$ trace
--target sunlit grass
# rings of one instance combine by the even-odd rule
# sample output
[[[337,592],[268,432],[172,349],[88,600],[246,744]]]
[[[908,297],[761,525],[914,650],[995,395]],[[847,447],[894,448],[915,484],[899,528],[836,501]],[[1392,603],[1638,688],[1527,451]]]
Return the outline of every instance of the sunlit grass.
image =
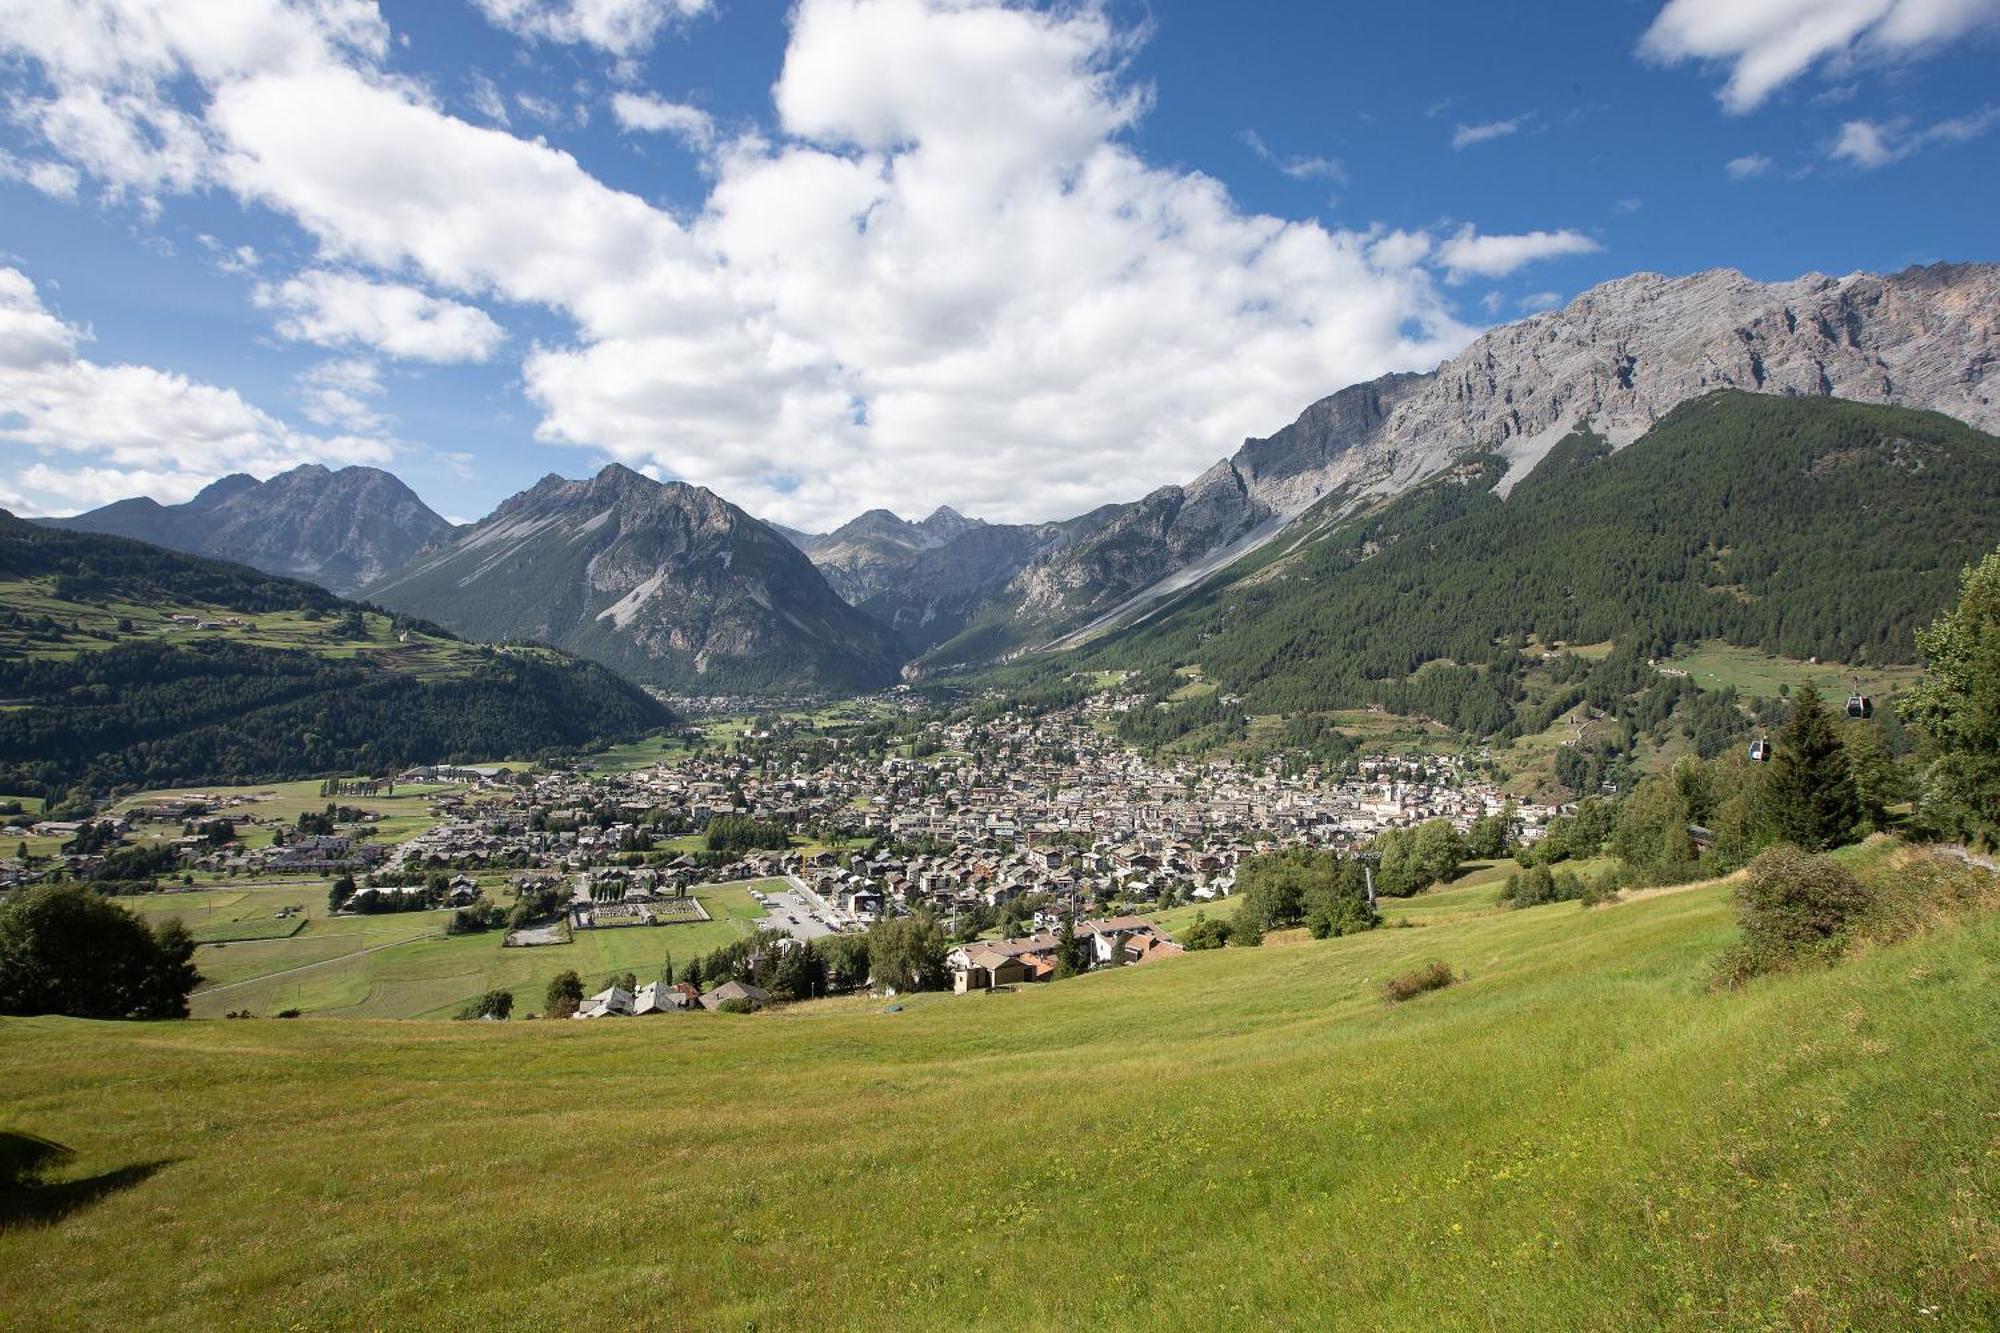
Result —
[[[50,1229],[0,1230],[0,1305],[20,1327],[1197,1327],[1619,1329],[1990,1327],[2000,1315],[2000,921],[1988,915],[1839,965],[1711,994],[1706,971],[1734,934],[1724,889],[1714,886],[1590,912],[1565,904],[1278,949],[1210,952],[1001,996],[818,1003],[778,1014],[506,1025],[269,1022],[128,1026],[45,1020],[0,1022],[0,1075],[10,1124],[75,1146],[77,1176],[165,1160],[152,1178]],[[1464,976],[1451,988],[1389,1007],[1381,980],[1435,959]]]

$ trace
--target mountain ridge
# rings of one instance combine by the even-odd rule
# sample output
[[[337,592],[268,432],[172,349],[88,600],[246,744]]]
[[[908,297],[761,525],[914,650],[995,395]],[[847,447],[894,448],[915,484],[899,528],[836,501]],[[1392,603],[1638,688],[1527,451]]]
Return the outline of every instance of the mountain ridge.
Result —
[[[895,681],[901,658],[887,629],[841,599],[794,542],[707,489],[678,481],[658,483],[617,463],[584,480],[550,475],[367,590],[371,598],[483,639],[533,638],[564,647],[652,686],[692,693],[872,689]]]
[[[452,529],[394,474],[361,465],[332,470],[318,464],[305,464],[262,481],[241,472],[218,479],[182,505],[162,505],[146,496],[123,500],[76,516],[35,520],[51,528],[132,538],[185,553],[247,563],[266,572],[305,579],[348,595],[407,563],[426,546]]]

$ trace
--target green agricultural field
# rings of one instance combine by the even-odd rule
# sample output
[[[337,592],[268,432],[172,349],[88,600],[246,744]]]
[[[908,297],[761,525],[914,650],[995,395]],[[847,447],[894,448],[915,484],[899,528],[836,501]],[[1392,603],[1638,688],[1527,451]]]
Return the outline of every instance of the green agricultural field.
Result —
[[[120,1025],[51,1019],[0,1021],[5,1125],[71,1145],[69,1213],[49,1224],[0,1226],[0,1309],[23,1328],[1208,1328],[1621,1330],[1991,1328],[2000,1320],[2000,917],[1990,914],[1823,969],[1711,994],[1704,980],[1735,932],[1724,888],[1710,885],[1589,912],[1566,904],[1276,949],[1213,951],[1000,996],[831,1001],[760,1016],[691,1015],[594,1023],[402,1024],[307,1021]],[[1382,980],[1435,959],[1459,971],[1459,984],[1398,1006],[1380,998]]]
[[[627,744],[610,747],[586,757],[582,766],[591,772],[608,774],[625,773],[653,767],[687,753],[691,747],[688,741],[677,734],[649,737]],[[714,748],[729,748],[743,733],[750,721],[742,716],[705,719],[698,724],[705,745]]]
[[[522,1013],[539,1010],[549,981],[562,971],[575,969],[593,991],[610,976],[627,971],[655,977],[668,954],[681,961],[751,934],[762,915],[745,885],[713,886],[695,891],[712,920],[647,927],[631,926],[578,931],[572,943],[524,948],[504,948],[502,931],[447,937],[448,911],[334,917],[326,915],[326,888],[248,889],[234,902],[209,908],[177,906],[205,894],[161,894],[126,900],[153,917],[177,915],[199,932],[232,919],[273,916],[279,906],[295,903],[306,912],[306,925],[288,938],[225,943],[198,948],[195,962],[209,983],[191,999],[197,1018],[244,1010],[264,1016],[295,1008],[311,1015],[351,1018],[447,1017],[489,989],[512,990]],[[505,905],[510,897],[496,885],[488,895]]]
[[[1855,667],[1834,663],[1813,664],[1712,641],[1668,661],[1663,666],[1688,673],[1700,688],[1718,690],[1733,688],[1746,697],[1775,697],[1785,685],[1795,689],[1809,681],[1837,704],[1845,699],[1858,679],[1861,689],[1878,700],[1915,683],[1922,671],[1914,666]]]
[[[296,915],[288,917],[267,916],[247,917],[234,921],[219,921],[191,928],[192,939],[201,944],[227,943],[284,939],[297,934],[306,924],[305,918]]]
[[[442,785],[397,785],[394,795],[328,797],[321,794],[321,781],[315,779],[244,786],[191,786],[143,792],[118,803],[113,809],[119,813],[164,799],[198,795],[218,798],[212,817],[293,824],[301,813],[322,811],[329,803],[370,811],[383,817],[374,825],[376,839],[386,844],[405,841],[437,822],[429,807],[429,797],[450,787]],[[254,848],[270,844],[270,827],[244,826],[238,832],[243,845]],[[170,826],[141,826],[141,831],[163,831]]]

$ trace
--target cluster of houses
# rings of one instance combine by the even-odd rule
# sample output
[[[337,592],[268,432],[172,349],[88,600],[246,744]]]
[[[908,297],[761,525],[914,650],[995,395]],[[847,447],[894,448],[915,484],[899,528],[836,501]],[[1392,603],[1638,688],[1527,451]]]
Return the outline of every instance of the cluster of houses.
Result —
[[[1110,736],[1106,714],[1125,700],[1102,696],[1060,712],[928,722],[913,744],[883,751],[810,730],[765,732],[735,752],[709,749],[626,774],[554,770],[523,774],[492,766],[435,766],[400,773],[397,784],[447,784],[427,799],[435,822],[412,839],[385,845],[362,823],[257,849],[182,838],[187,867],[245,874],[352,874],[388,883],[416,871],[532,871],[578,879],[626,859],[630,852],[732,815],[813,835],[823,849],[808,857],[785,851],[753,852],[719,868],[710,857],[657,851],[628,890],[638,900],[720,878],[788,875],[814,899],[835,929],[926,909],[956,919],[1030,898],[1083,915],[1227,896],[1244,858],[1293,845],[1347,847],[1384,831],[1442,818],[1463,828],[1507,803],[1504,793],[1451,756],[1367,756],[1334,771],[1227,759],[1154,761]],[[231,816],[222,798],[189,794],[128,815],[158,823]],[[1521,835],[1532,842],[1557,808],[1520,803]]]
[[[729,980],[705,992],[689,984],[652,982],[631,990],[619,985],[613,985],[585,999],[572,1017],[579,1020],[688,1011],[698,1009],[714,1011],[733,1001],[756,1009],[767,1005],[771,998],[768,992],[752,984]]]
[[[959,994],[1051,979],[1057,971],[1061,938],[1055,929],[1043,928],[1028,937],[964,943],[947,954],[946,965],[952,977],[953,990]],[[1083,951],[1085,964],[1090,968],[1138,964],[1181,953],[1183,949],[1153,923],[1143,917],[1125,916],[1077,922],[1073,928],[1076,943]]]

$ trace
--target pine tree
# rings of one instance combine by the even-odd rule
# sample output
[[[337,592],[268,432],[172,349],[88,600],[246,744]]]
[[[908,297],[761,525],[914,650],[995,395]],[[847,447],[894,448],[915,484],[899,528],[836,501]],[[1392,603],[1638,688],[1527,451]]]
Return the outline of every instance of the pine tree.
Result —
[[[1791,716],[1781,734],[1763,789],[1766,818],[1778,838],[1809,851],[1821,851],[1851,841],[1862,814],[1848,753],[1815,689],[1809,682],[1795,693]]]
[[[1927,764],[1918,807],[1919,823],[1939,833],[1986,847],[2000,845],[2000,550],[1965,572],[1959,605],[1916,636],[1928,672],[1900,709],[1903,718],[1923,731]]]
[[[1066,916],[1056,936],[1054,979],[1063,979],[1077,975],[1086,970],[1086,959],[1075,933],[1072,919]]]

